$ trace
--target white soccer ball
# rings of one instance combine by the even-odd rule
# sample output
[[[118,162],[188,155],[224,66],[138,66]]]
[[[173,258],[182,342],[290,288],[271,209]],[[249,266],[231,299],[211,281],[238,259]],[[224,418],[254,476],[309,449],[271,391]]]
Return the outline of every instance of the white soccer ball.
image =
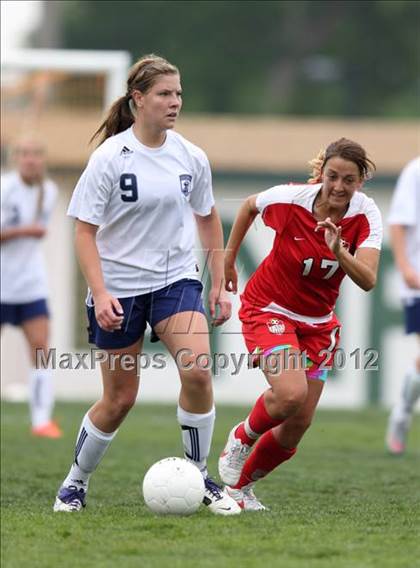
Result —
[[[170,457],[159,461],[149,468],[145,476],[143,482],[143,494],[145,503],[151,511],[157,514],[190,515],[196,512],[203,500],[205,489],[203,477],[198,468],[187,460],[175,457]]]

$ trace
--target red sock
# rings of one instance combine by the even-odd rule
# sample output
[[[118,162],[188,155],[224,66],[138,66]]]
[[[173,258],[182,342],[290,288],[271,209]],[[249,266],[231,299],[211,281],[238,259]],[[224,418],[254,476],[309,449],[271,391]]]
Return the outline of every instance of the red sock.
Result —
[[[264,393],[257,400],[247,419],[239,425],[235,432],[235,437],[240,439],[245,444],[252,446],[261,435],[284,421],[282,420],[272,418],[268,413],[265,406]]]
[[[247,460],[242,471],[241,476],[234,488],[240,488],[250,483],[258,480],[264,477],[282,463],[292,457],[296,453],[297,448],[290,449],[280,446],[275,438],[272,430],[268,430],[259,440],[255,448],[250,455]]]

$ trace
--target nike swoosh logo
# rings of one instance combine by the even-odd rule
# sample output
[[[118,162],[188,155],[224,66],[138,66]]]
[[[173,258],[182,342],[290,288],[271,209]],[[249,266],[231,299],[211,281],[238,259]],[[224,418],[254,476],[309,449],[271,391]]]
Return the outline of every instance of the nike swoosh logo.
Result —
[[[294,237],[294,240],[298,241],[305,240],[305,238],[298,237]]]

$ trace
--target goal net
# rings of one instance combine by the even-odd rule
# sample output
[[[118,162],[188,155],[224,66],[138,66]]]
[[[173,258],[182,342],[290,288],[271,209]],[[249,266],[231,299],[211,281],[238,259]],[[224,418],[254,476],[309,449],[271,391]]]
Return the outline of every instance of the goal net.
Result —
[[[49,305],[51,313],[50,346],[60,352],[72,351],[86,339],[86,325],[83,304],[85,285],[76,264],[73,243],[73,224],[65,214],[72,190],[90,154],[89,139],[100,123],[106,108],[125,91],[126,79],[131,60],[128,52],[114,51],[95,51],[26,49],[1,53],[1,144],[2,172],[12,167],[10,151],[16,139],[28,133],[34,134],[44,141],[47,151],[49,173],[59,187],[58,199],[44,244],[49,281]],[[1,337],[2,397],[21,401],[27,397],[29,363],[28,350],[20,330],[6,325]],[[77,381],[76,373],[70,378],[58,370],[54,375],[58,396],[66,398],[72,394],[64,391],[72,381]],[[82,396],[93,396],[88,388],[82,387]]]
[[[71,133],[76,131],[79,125],[83,126],[87,120],[96,123],[103,111],[116,98],[124,92],[130,56],[127,52],[112,51],[59,50],[28,49],[5,52],[2,56],[1,98],[2,130],[1,141],[3,151],[15,137],[28,131],[36,131],[48,140],[54,155],[58,140],[62,141],[64,136],[72,137]]]

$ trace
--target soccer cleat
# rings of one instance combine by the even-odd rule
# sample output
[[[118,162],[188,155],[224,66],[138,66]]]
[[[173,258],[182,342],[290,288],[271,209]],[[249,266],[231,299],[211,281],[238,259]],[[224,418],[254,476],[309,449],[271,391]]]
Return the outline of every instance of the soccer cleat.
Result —
[[[76,486],[72,485],[67,487],[61,487],[57,495],[53,508],[54,512],[79,512],[86,506],[85,502],[86,496],[86,491],[82,488],[78,489]]]
[[[41,426],[33,427],[31,431],[32,435],[38,437],[44,437],[53,439],[57,439],[62,437],[63,433],[57,424],[53,421],[49,421]]]
[[[239,424],[233,428],[229,434],[226,445],[220,456],[218,464],[219,474],[223,482],[229,486],[233,486],[237,484],[240,478],[241,473],[245,463],[252,449],[251,447],[244,443],[239,439],[235,437],[235,432]]]
[[[411,419],[411,415],[408,413],[403,414],[401,413],[395,417],[391,415],[388,426],[386,438],[386,444],[389,452],[394,455],[401,455],[405,452],[406,446],[406,441]]]
[[[236,501],[241,508],[246,511],[268,511],[267,507],[264,506],[257,498],[254,493],[253,488],[253,482],[241,488],[234,488],[227,486],[224,487],[226,493]]]
[[[207,506],[212,513],[220,515],[233,515],[241,513],[241,508],[232,497],[231,497],[218,486],[211,478],[207,477],[204,481],[205,485],[205,492],[203,500],[203,504]]]

